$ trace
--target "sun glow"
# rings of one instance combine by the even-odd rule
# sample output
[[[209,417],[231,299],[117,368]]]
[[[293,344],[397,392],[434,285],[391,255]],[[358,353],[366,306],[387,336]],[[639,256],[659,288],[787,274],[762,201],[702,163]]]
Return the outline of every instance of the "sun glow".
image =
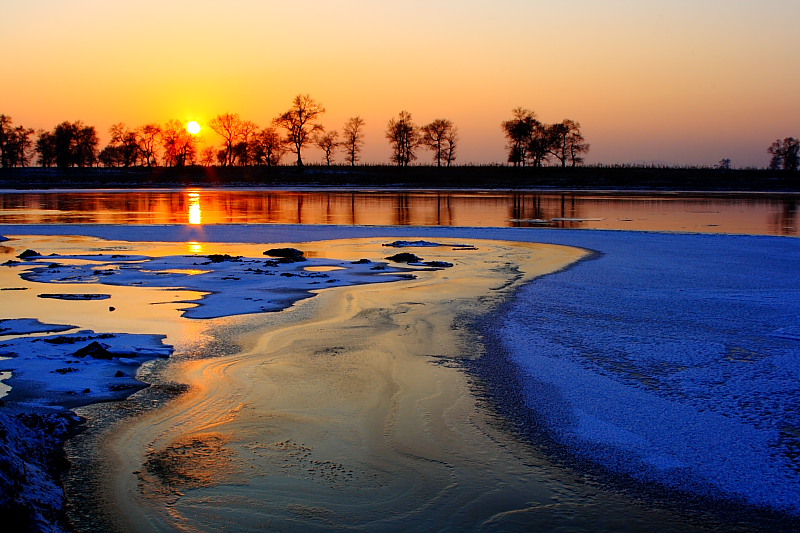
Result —
[[[193,135],[194,135],[198,134],[201,130],[201,128],[200,124],[196,121],[191,121],[187,123],[186,128],[189,133]]]
[[[204,245],[201,243],[195,241],[191,241],[187,243],[189,250],[190,254],[202,254],[204,251]]]
[[[202,212],[200,202],[200,193],[188,193],[188,218],[189,224],[197,225],[202,224]]]

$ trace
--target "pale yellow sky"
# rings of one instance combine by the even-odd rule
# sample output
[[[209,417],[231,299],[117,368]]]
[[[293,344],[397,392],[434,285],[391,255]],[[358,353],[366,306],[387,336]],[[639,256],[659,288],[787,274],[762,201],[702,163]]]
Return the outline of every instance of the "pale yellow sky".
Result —
[[[766,148],[774,138],[800,135],[800,71],[798,67],[800,4],[797,0],[702,0],[642,1],[622,0],[557,2],[532,0],[456,1],[311,0],[302,3],[246,0],[112,2],[96,0],[0,2],[0,55],[4,78],[0,86],[0,111],[27,127],[49,129],[62,120],[83,120],[103,133],[116,121],[133,126],[173,119],[207,121],[218,113],[234,112],[265,127],[299,93],[309,93],[328,109],[322,121],[330,129],[339,129],[349,116],[361,115],[367,122],[365,161],[388,162],[389,148],[384,136],[385,124],[402,109],[411,112],[418,125],[440,117],[452,119],[460,129],[459,163],[505,162],[505,142],[499,125],[517,105],[533,109],[543,121],[578,120],[592,148],[588,162],[666,161],[675,164],[712,164],[727,156],[738,166],[767,165]]]

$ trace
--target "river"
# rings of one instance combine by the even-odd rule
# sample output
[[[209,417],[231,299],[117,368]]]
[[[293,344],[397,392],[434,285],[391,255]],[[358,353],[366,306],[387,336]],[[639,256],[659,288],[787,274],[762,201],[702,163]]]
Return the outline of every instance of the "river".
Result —
[[[773,235],[798,236],[798,194],[716,193],[679,193],[563,192],[434,190],[400,191],[221,189],[182,189],[178,190],[120,190],[0,191],[0,224],[197,224],[263,224],[488,227],[537,227]]]

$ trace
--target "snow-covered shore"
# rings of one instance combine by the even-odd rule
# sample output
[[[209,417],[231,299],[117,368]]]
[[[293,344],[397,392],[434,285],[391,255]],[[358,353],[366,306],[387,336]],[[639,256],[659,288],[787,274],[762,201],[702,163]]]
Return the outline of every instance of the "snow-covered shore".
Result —
[[[502,345],[517,368],[526,406],[543,422],[551,436],[571,452],[613,471],[689,493],[800,516],[800,474],[798,470],[800,375],[800,241],[793,239],[729,236],[606,233],[585,232],[557,240],[598,250],[603,256],[522,288],[502,318],[493,338]]]
[[[580,247],[597,252],[596,259],[533,282],[521,290],[499,318],[490,337],[515,365],[511,377],[519,381],[526,405],[513,407],[532,411],[553,440],[572,453],[617,473],[689,493],[800,516],[800,477],[797,460],[800,443],[800,417],[795,407],[800,399],[800,295],[796,274],[800,269],[800,240],[777,237],[527,229],[241,225],[196,227],[182,226],[4,226],[4,235],[81,234],[121,240],[279,243],[355,237],[490,239],[529,241]],[[483,376],[490,386],[495,376]]]

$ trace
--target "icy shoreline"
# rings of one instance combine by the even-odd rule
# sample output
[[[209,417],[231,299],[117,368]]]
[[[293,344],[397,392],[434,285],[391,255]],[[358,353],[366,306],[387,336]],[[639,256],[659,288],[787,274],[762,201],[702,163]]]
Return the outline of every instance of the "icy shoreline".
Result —
[[[0,509],[14,513],[14,530],[59,532],[69,529],[63,510],[65,502],[59,478],[66,465],[62,447],[84,422],[71,409],[84,405],[123,399],[148,385],[136,379],[136,370],[149,359],[170,356],[174,348],[163,343],[164,335],[97,332],[65,324],[47,324],[31,318],[0,319],[0,374],[4,388],[0,406]],[[11,275],[36,284],[69,286],[92,285],[138,286],[165,289],[177,287],[194,298],[183,305],[181,315],[201,319],[282,310],[324,288],[410,279],[414,270],[446,268],[450,265],[409,261],[397,258],[390,261],[340,261],[322,258],[306,259],[298,249],[270,249],[260,259],[221,254],[154,257],[110,253],[64,254],[5,248],[3,266]],[[39,293],[37,297],[75,302],[109,300],[108,293]],[[30,291],[30,287],[2,286],[2,290]],[[108,306],[107,313],[113,313],[116,307]]]
[[[503,350],[517,367],[511,373],[521,381],[523,405],[510,405],[506,409],[531,412],[551,438],[577,456],[634,479],[662,485],[672,490],[799,516],[800,481],[796,462],[800,421],[794,406],[799,398],[800,293],[793,274],[800,270],[800,242],[793,238],[714,235],[524,229],[249,226],[196,228],[176,226],[126,228],[94,226],[46,227],[3,227],[4,234],[84,234],[124,239],[221,242],[283,242],[362,237],[393,237],[520,240],[573,246],[597,251],[601,256],[554,275],[543,277],[521,289],[502,317],[502,326],[496,333]]]
[[[800,350],[797,333],[800,320],[800,292],[795,277],[800,265],[800,245],[793,239],[654,234],[595,234],[591,232],[570,237],[569,244],[580,244],[603,253],[597,260],[581,263],[557,275],[546,276],[521,289],[500,320],[496,338],[519,374],[523,409],[531,411],[549,437],[579,457],[626,476],[704,498],[800,517],[800,478],[797,461],[799,419],[795,406],[800,394]]]

